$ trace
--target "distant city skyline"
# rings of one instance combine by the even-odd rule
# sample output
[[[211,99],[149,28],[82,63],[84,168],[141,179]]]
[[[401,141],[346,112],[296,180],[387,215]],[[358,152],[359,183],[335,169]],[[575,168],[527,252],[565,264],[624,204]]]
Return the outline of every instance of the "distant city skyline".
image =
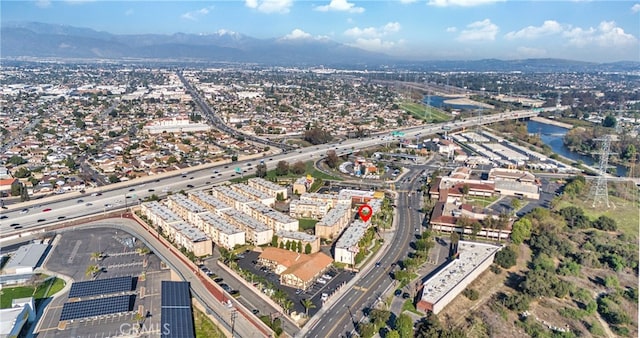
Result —
[[[488,58],[507,59],[542,58],[555,58],[595,62],[640,61],[640,1],[506,1],[484,0],[431,0],[359,1],[337,0],[298,1],[290,0],[198,1],[140,1],[64,0],[11,1],[1,0],[1,22],[31,21],[83,27],[115,34],[169,34],[180,33],[203,34],[224,34],[237,33],[261,39],[273,38],[294,40],[315,39],[327,39],[365,50],[413,60],[472,60]]]

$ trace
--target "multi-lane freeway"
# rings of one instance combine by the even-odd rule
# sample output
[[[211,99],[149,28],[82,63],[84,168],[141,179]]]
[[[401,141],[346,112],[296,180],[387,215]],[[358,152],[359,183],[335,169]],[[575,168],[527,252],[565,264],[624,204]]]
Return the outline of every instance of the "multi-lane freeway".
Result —
[[[74,218],[102,213],[134,204],[153,194],[161,196],[170,191],[190,190],[206,187],[223,182],[240,175],[237,170],[251,174],[255,172],[254,166],[264,160],[269,168],[275,168],[278,161],[284,160],[289,162],[304,161],[324,156],[328,150],[334,150],[339,155],[349,154],[356,150],[384,143],[388,134],[377,134],[365,138],[345,140],[341,142],[309,147],[294,151],[290,151],[257,159],[222,164],[218,166],[201,169],[194,168],[183,171],[176,171],[175,175],[156,179],[152,177],[133,181],[129,184],[119,184],[117,189],[107,186],[89,190],[84,194],[73,192],[32,201],[26,207],[22,203],[7,205],[7,209],[1,210],[0,229],[0,240],[24,231],[49,224]],[[515,111],[504,113],[468,118],[462,121],[450,122],[413,127],[402,130],[405,138],[432,135],[446,131],[470,127],[474,125],[492,123],[503,120],[530,117],[539,113],[531,111]],[[91,196],[95,192],[100,192],[101,196]]]

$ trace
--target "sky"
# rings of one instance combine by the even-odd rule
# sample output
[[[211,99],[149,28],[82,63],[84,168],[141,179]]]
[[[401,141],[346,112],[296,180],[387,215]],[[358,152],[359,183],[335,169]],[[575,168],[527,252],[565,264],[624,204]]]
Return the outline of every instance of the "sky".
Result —
[[[414,60],[471,60],[494,58],[507,60],[530,58],[556,58],[595,62],[640,61],[640,1],[540,0],[373,0],[366,1],[336,0],[279,0],[165,1],[137,0],[127,1],[90,0],[0,0],[0,17],[2,22],[19,21],[32,21],[83,27],[116,34],[139,34],[143,33],[172,34],[176,33],[217,34],[233,32],[257,38],[299,39],[328,39],[358,48]]]

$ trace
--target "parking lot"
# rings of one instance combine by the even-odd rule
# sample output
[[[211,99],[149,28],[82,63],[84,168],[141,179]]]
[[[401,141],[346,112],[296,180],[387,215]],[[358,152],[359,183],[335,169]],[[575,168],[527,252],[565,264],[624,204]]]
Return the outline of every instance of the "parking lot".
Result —
[[[333,268],[323,274],[331,278],[321,278],[322,282],[316,282],[306,290],[302,290],[280,285],[279,276],[271,272],[266,268],[258,264],[258,252],[251,251],[243,254],[237,261],[239,267],[265,279],[272,283],[277,288],[286,293],[288,297],[294,304],[292,310],[301,313],[305,313],[305,309],[302,304],[302,300],[309,299],[314,303],[315,308],[309,309],[309,315],[311,316],[317,312],[322,306],[323,302],[323,294],[326,294],[325,298],[331,297],[340,287],[348,282],[354,276],[349,272],[340,270]]]
[[[44,268],[69,276],[75,281],[82,281],[94,279],[85,273],[88,265],[98,265],[104,269],[94,277],[98,279],[133,275],[135,284],[131,293],[137,295],[131,312],[111,314],[90,318],[84,318],[68,321],[63,328],[58,327],[63,304],[68,301],[68,292],[53,300],[50,300],[46,310],[41,316],[41,324],[38,337],[101,337],[118,336],[129,333],[133,328],[135,313],[141,305],[149,315],[144,322],[145,328],[160,327],[160,297],[161,281],[171,279],[169,270],[162,268],[160,259],[153,254],[142,256],[135,250],[144,246],[127,233],[106,228],[96,228],[65,232],[61,234],[58,243],[52,250]],[[103,259],[92,259],[91,254],[95,252],[103,252]]]

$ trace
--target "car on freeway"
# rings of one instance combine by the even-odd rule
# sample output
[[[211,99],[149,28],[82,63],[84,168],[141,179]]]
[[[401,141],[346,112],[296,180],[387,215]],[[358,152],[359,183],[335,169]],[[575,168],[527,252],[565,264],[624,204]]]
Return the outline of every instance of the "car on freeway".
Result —
[[[0,218],[1,219],[6,219],[9,217],[5,215],[1,215]]]
[[[29,209],[22,209],[20,212],[20,214],[25,214],[29,212]]]
[[[381,266],[381,262],[376,262],[375,265],[375,267],[380,267]]]
[[[185,187],[190,188],[194,188],[194,186],[190,184],[189,184]]]
[[[131,192],[135,191],[135,188],[131,188],[130,187],[129,192]]]
[[[251,312],[255,315],[259,314],[259,310],[257,309],[253,309]]]
[[[111,208],[112,206],[112,204],[105,204],[106,209],[107,208]]]
[[[58,216],[57,219],[59,220],[61,220],[67,217],[65,216]]]
[[[41,211],[45,212],[48,212],[52,210],[51,208],[46,208]]]
[[[395,296],[401,296],[402,294],[402,290],[398,289],[396,289],[394,293]]]
[[[44,219],[39,219],[36,221],[40,223],[41,222],[47,221]]]
[[[78,203],[82,203],[85,202],[81,199],[78,199],[77,202]]]

